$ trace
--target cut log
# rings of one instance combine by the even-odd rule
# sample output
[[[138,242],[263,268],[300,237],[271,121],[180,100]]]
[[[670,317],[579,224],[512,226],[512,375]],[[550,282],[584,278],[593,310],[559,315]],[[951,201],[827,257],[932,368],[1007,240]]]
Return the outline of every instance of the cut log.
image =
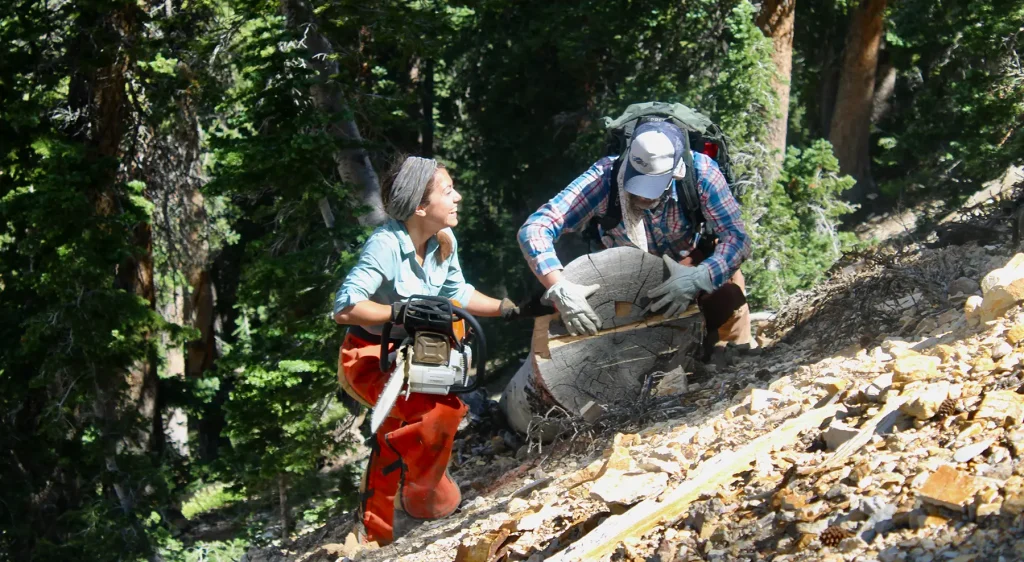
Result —
[[[645,500],[621,515],[610,517],[593,531],[549,560],[555,562],[574,562],[603,560],[616,549],[619,544],[629,538],[639,538],[661,524],[670,524],[685,514],[692,502],[728,483],[738,474],[748,469],[755,459],[795,442],[803,431],[815,428],[838,411],[838,405],[832,404],[806,412],[797,418],[788,420],[780,426],[737,450],[724,452],[704,462],[693,471],[693,475],[665,497],[662,503],[653,498]]]
[[[705,326],[696,305],[671,320],[644,312],[650,301],[646,294],[669,275],[661,258],[635,248],[621,247],[583,256],[570,263],[562,273],[569,280],[583,285],[598,284],[602,287],[587,300],[602,319],[602,330],[595,335],[570,336],[557,313],[536,319],[529,358],[505,389],[502,404],[511,425],[519,431],[537,430],[538,420],[553,410],[573,416],[579,416],[583,407],[591,401],[599,406],[634,401],[640,397],[647,376],[658,371],[666,372],[698,354]],[[552,429],[543,433],[549,439]]]

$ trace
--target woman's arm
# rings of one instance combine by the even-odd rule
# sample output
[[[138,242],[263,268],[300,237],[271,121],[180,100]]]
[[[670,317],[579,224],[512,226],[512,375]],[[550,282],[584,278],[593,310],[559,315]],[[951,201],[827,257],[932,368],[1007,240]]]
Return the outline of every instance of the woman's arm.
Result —
[[[440,296],[456,301],[465,310],[474,316],[483,317],[496,317],[511,318],[518,313],[518,308],[509,299],[499,300],[488,296],[478,291],[471,285],[466,282],[458,257],[458,244],[452,234],[453,250],[449,265],[448,275],[440,291]]]
[[[336,296],[334,308],[334,318],[337,323],[364,326],[382,324],[390,319],[391,307],[374,302],[370,298],[382,284],[393,278],[395,269],[394,259],[394,250],[386,236],[375,233],[367,241],[355,266],[350,270]]]
[[[483,317],[496,317],[501,315],[501,309],[502,301],[490,297],[474,289],[468,303],[462,306],[465,310],[474,316]]]
[[[335,321],[339,324],[365,326],[369,326],[382,324],[390,320],[392,309],[391,305],[384,305],[368,300],[364,300],[344,308],[333,316]]]

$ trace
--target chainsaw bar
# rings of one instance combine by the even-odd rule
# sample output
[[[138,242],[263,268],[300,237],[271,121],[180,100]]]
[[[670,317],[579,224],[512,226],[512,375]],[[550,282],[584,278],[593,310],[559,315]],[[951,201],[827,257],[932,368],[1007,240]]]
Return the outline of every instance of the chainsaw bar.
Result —
[[[371,414],[371,434],[375,434],[389,414],[401,393],[402,388],[407,376],[407,365],[406,354],[407,346],[402,345],[396,355],[395,365],[391,375],[376,403]]]

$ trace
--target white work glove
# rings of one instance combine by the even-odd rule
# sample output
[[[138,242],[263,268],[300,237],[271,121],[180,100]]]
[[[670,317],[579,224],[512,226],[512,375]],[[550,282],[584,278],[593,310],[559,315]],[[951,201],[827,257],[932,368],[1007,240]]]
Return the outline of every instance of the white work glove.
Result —
[[[670,277],[660,285],[648,292],[648,297],[654,299],[658,297],[663,297],[649,306],[650,311],[656,311],[668,305],[668,308],[663,315],[665,318],[672,317],[685,310],[700,290],[709,293],[713,290],[710,272],[706,265],[688,266],[677,263],[670,256],[664,255],[663,259],[670,272]]]
[[[587,298],[597,291],[601,286],[597,284],[585,286],[577,284],[563,278],[543,294],[542,300],[552,303],[559,312],[568,331],[572,335],[580,335],[585,332],[591,335],[595,335],[602,325],[600,318],[587,301]]]

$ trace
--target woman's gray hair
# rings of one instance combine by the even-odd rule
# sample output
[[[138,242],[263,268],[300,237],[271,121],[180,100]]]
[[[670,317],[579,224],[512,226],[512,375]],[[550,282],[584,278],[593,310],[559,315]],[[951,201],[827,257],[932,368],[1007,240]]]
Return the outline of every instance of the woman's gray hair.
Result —
[[[385,210],[390,217],[403,222],[413,215],[423,198],[426,188],[430,183],[438,167],[436,160],[412,156],[404,161],[391,187]]]

